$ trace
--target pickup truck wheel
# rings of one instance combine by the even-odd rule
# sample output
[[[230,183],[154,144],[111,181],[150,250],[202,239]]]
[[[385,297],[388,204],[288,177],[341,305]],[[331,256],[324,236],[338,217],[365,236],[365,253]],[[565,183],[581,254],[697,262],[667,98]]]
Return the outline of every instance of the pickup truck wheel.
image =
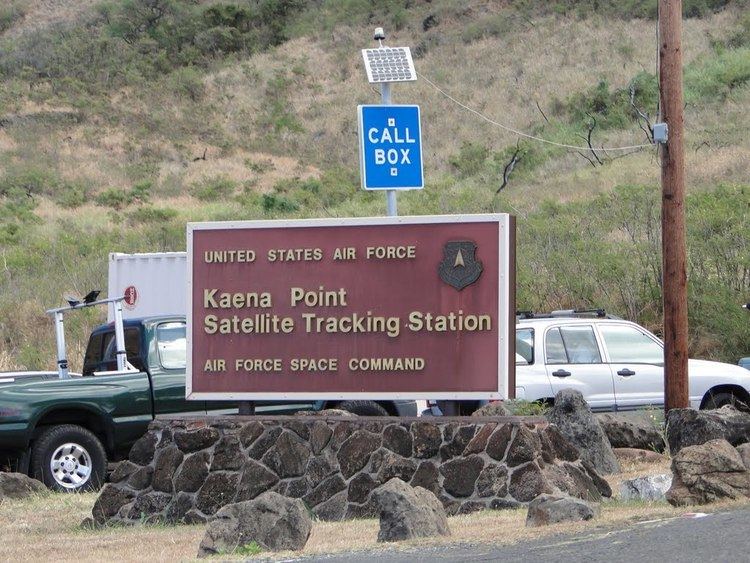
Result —
[[[51,427],[44,431],[33,445],[31,459],[32,476],[41,481],[49,488],[61,492],[77,492],[97,490],[103,485],[106,476],[107,460],[106,453],[99,439],[91,431],[76,425],[60,425]]]
[[[336,405],[336,408],[361,416],[389,416],[389,414],[384,407],[373,401],[359,400],[349,400]]]

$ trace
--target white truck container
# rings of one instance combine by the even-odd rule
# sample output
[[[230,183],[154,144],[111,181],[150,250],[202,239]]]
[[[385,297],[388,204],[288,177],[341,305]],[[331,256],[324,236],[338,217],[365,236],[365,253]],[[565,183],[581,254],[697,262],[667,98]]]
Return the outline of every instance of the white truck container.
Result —
[[[187,252],[165,252],[163,253],[140,253],[136,254],[110,253],[109,258],[108,289],[108,298],[124,296],[123,307],[123,319],[136,318],[158,315],[186,315],[187,307]],[[107,320],[113,321],[111,310]]]

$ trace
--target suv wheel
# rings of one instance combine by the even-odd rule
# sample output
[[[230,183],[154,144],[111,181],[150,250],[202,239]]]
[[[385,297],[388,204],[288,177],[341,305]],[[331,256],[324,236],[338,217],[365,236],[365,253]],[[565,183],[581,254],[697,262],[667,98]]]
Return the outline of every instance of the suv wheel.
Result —
[[[62,492],[77,492],[98,490],[102,485],[106,476],[107,460],[106,453],[99,439],[91,431],[76,425],[60,425],[48,428],[39,437],[33,445],[31,457],[31,475],[45,484],[48,488]]]
[[[713,393],[709,391],[708,396],[705,401],[703,407],[704,410],[714,410],[730,404],[739,410],[746,411],[750,410],[748,404],[733,393],[729,392],[719,392]]]

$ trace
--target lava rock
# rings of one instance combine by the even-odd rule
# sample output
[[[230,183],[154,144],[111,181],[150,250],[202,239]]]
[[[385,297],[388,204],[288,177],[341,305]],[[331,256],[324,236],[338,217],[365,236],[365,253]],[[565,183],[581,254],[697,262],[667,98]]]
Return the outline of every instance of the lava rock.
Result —
[[[298,499],[288,499],[277,493],[269,491],[252,500],[231,504],[223,507],[209,523],[198,552],[198,557],[205,557],[213,555],[230,553],[236,549],[254,542],[265,550],[272,551],[292,550],[297,551],[303,549],[309,537],[312,527],[312,521],[302,501]]]
[[[665,442],[662,434],[655,424],[642,417],[638,418],[634,415],[625,415],[605,413],[595,415],[613,448],[630,448],[662,452],[665,448]]]
[[[529,505],[526,522],[526,527],[538,527],[563,522],[586,521],[594,518],[596,514],[595,509],[590,505],[582,500],[566,496],[552,495],[539,495]]]
[[[27,498],[32,495],[46,492],[47,490],[44,484],[21,473],[11,472],[0,472],[0,501],[4,498],[19,500]]]
[[[190,453],[208,448],[214,444],[219,440],[219,434],[218,430],[212,427],[203,427],[198,429],[190,431],[181,430],[174,433],[174,439],[175,443],[180,450],[185,453]]]
[[[380,437],[363,430],[358,430],[343,442],[337,456],[341,472],[345,479],[348,479],[363,468],[368,463],[370,456],[376,449],[380,447],[381,441]]]
[[[174,479],[174,491],[194,492],[198,491],[205,481],[209,473],[209,466],[210,454],[206,451],[201,451],[188,456],[183,462],[179,470]]]
[[[129,453],[129,460],[132,462],[142,466],[148,465],[153,460],[157,442],[156,434],[149,432],[137,440],[133,445]]]
[[[396,541],[441,535],[445,536],[450,535],[446,514],[442,505],[434,494],[420,487],[413,488],[399,479],[392,479],[387,483],[375,490],[372,494],[378,506],[380,517],[380,529],[378,535],[378,542]]]
[[[627,501],[633,500],[654,501],[661,501],[665,500],[665,494],[670,489],[672,482],[672,475],[665,474],[640,477],[624,481],[620,484],[620,500]]]
[[[428,459],[434,457],[439,451],[442,440],[441,432],[436,424],[427,422],[413,422],[410,429],[413,440],[413,448],[414,456],[419,458]]]
[[[750,442],[750,413],[741,412],[728,404],[720,409],[708,411],[698,411],[691,409],[671,409],[667,416],[667,439],[672,457],[684,447],[703,444],[711,440],[724,439],[734,446]]]
[[[684,447],[673,457],[672,464],[673,481],[671,488],[665,493],[669,503],[676,506],[690,504],[704,504],[727,498],[734,499],[750,496],[750,473],[745,466],[739,452],[725,439],[715,439],[702,444]]]
[[[580,392],[572,389],[563,389],[556,394],[554,404],[547,416],[549,421],[557,426],[564,437],[578,449],[581,459],[587,461],[601,474],[619,473],[619,465],[608,440],[597,420],[592,413]]]

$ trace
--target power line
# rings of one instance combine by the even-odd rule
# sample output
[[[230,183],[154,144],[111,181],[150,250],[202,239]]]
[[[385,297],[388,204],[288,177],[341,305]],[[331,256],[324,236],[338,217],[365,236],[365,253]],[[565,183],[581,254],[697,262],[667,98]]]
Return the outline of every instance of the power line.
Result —
[[[594,150],[594,148],[587,146],[577,146],[553,141],[526,133],[515,129],[498,122],[488,117],[476,110],[459,101],[446,92],[422,74],[417,72],[418,76],[427,83],[444,96],[459,106],[489,123],[524,138],[559,147],[568,149],[588,151]],[[596,150],[609,151],[624,151],[644,148],[654,146],[650,143],[648,144],[642,144],[618,147],[595,147]]]

